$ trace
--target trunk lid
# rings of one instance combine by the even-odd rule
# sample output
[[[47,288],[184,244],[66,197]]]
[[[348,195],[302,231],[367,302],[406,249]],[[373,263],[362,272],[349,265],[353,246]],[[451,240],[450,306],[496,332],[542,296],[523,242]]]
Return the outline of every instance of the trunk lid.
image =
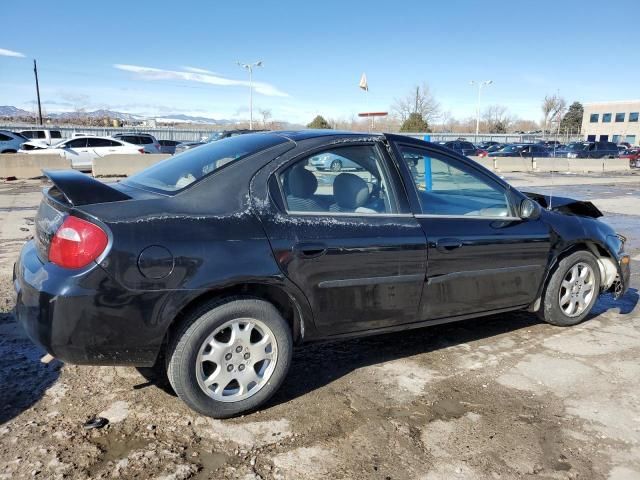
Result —
[[[52,181],[53,186],[43,191],[43,199],[40,204],[34,221],[35,225],[34,241],[40,261],[47,262],[51,240],[64,220],[66,216],[82,210],[82,206],[99,203],[107,203],[128,200],[132,197],[111,185],[103,183],[85,174],[71,170],[62,171],[46,171],[42,172]]]

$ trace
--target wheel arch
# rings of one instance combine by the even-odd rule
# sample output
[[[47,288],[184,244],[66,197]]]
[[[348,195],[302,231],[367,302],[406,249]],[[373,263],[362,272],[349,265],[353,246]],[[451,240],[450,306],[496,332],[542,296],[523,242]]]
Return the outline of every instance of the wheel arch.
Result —
[[[601,259],[613,260],[615,257],[608,249],[605,245],[591,239],[587,240],[576,240],[566,246],[562,249],[555,250],[546,270],[538,292],[535,299],[529,307],[529,310],[534,312],[539,310],[541,304],[541,300],[543,296],[550,279],[557,269],[560,262],[565,258],[579,251],[586,251],[593,254],[597,261],[602,279],[603,275],[603,266]],[[601,291],[603,291],[603,286],[601,285]]]
[[[260,299],[268,302],[275,306],[290,327],[295,344],[302,343],[305,337],[305,327],[309,325],[309,320],[298,300],[281,285],[257,282],[243,282],[205,291],[187,301],[183,307],[179,310],[170,323],[166,331],[159,354],[160,355],[164,352],[171,336],[179,327],[182,321],[192,312],[204,303],[217,300],[221,302],[228,300],[247,298]]]

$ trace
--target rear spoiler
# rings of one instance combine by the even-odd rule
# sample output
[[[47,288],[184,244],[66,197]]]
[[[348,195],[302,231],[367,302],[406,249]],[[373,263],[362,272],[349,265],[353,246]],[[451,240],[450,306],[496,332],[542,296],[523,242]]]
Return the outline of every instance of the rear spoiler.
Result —
[[[43,170],[43,174],[48,177],[70,205],[74,206],[121,201],[132,198],[120,191],[87,175],[75,170]]]

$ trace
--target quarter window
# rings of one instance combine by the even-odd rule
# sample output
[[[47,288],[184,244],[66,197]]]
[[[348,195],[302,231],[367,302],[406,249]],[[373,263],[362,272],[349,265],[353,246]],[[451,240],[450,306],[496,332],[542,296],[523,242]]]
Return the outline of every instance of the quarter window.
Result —
[[[599,114],[595,113],[590,115],[590,123],[597,123],[599,120]]]
[[[13,140],[10,136],[0,133],[0,141],[4,142]]]
[[[616,113],[615,118],[615,122],[617,123],[624,122],[625,120],[625,113]]]
[[[61,132],[56,130],[52,130],[50,133],[51,138],[54,139],[61,139],[62,137],[62,136]]]
[[[610,113],[604,113],[602,116],[602,122],[605,123],[610,123],[611,121],[612,114]]]
[[[396,213],[395,200],[389,189],[388,176],[385,172],[383,156],[375,145],[360,145],[335,148],[318,153],[297,162],[285,169],[279,176],[287,211],[293,213],[318,212],[330,214],[337,213],[350,213],[368,215]]]
[[[439,154],[432,153],[417,147],[401,146],[400,151],[411,173],[416,186],[423,214],[445,216],[492,217],[508,217],[515,216],[506,191],[502,186],[481,174],[474,169],[455,159]]]

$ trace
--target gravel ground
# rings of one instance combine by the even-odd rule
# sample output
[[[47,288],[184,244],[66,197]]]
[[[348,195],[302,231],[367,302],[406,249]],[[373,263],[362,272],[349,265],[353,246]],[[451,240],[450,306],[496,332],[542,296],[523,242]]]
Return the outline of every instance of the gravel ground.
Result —
[[[590,319],[577,327],[563,329],[539,323],[535,315],[514,313],[412,331],[304,347],[295,351],[293,367],[281,391],[261,412],[222,422],[197,415],[183,405],[154,371],[115,367],[83,367],[40,361],[44,353],[30,343],[13,317],[12,265],[23,242],[29,237],[43,182],[36,181],[0,182],[0,479],[34,478],[283,479],[321,478],[424,479],[570,478],[623,480],[640,478],[640,363],[640,308],[638,304],[639,274],[632,276],[632,289],[618,303],[603,295]],[[607,213],[606,219],[629,237],[634,271],[640,270],[640,225],[638,214],[640,177],[612,178],[573,176],[561,193],[591,199]],[[82,423],[97,414],[111,421],[105,428],[84,431]],[[510,176],[509,181],[546,193],[549,187],[535,187],[535,176]],[[540,177],[537,184],[548,184],[548,178]]]

